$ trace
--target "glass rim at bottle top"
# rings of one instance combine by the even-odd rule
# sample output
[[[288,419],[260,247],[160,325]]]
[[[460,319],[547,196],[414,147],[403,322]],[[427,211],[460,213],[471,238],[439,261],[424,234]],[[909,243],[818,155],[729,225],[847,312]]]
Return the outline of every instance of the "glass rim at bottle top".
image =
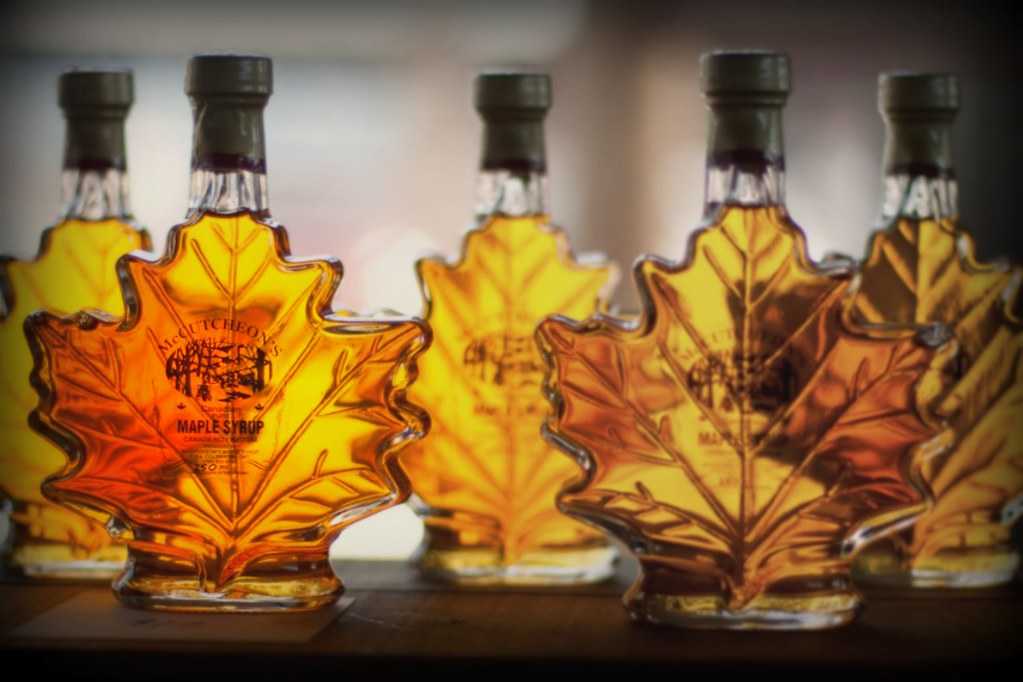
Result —
[[[259,158],[243,154],[224,154],[212,152],[193,159],[192,170],[203,170],[215,172],[234,172],[241,171],[259,174],[267,174],[266,158]]]

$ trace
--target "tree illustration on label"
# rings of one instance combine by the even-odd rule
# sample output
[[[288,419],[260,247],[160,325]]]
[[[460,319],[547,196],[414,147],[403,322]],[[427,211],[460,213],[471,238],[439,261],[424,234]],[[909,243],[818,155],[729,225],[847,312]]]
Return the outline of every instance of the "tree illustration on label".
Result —
[[[455,580],[536,581],[579,578],[599,553],[607,561],[609,549],[603,534],[561,514],[555,507],[555,494],[574,473],[572,464],[542,440],[538,430],[544,407],[541,389],[543,366],[533,338],[536,324],[546,315],[557,312],[584,316],[600,308],[614,278],[614,268],[606,263],[579,264],[571,257],[564,234],[549,227],[544,216],[513,217],[495,216],[466,236],[462,260],[454,265],[437,259],[424,259],[417,264],[435,344],[421,359],[422,375],[410,392],[417,403],[429,406],[432,423],[430,437],[402,454],[402,464],[410,475],[415,493],[427,508],[424,515],[428,536],[422,562],[425,569]]]
[[[12,499],[15,534],[12,561],[31,573],[47,566],[47,573],[73,575],[80,561],[95,571],[105,563],[108,573],[118,570],[124,559],[124,549],[114,545],[102,523],[44,499],[40,488],[44,479],[60,470],[66,462],[63,452],[28,428],[28,417],[38,399],[28,380],[32,369],[32,357],[24,332],[24,319],[36,309],[65,314],[87,307],[121,315],[123,306],[114,265],[121,255],[149,245],[148,235],[137,227],[121,220],[86,221],[66,220],[45,232],[37,259],[30,261],[7,261],[0,265],[0,291],[3,295],[4,310],[0,323],[0,389],[4,397],[0,402],[0,428],[4,435],[0,453],[0,497]]]
[[[863,280],[850,311],[852,319],[877,335],[924,322],[942,322],[952,329],[960,345],[960,357],[952,374],[950,391],[934,400],[935,413],[948,420],[955,433],[955,445],[944,455],[929,462],[923,473],[936,501],[911,529],[873,548],[857,561],[857,574],[867,579],[907,582],[923,586],[996,584],[1012,580],[1020,559],[1009,538],[1023,495],[1023,441],[1014,423],[1020,413],[1019,322],[1011,312],[1023,271],[1002,266],[979,264],[975,257],[972,238],[949,219],[900,220],[874,235],[863,271]]]
[[[132,562],[117,586],[122,599],[142,592],[173,609],[175,590],[193,601],[230,595],[240,600],[293,597],[307,607],[334,600],[341,588],[326,562],[329,544],[345,526],[404,500],[409,485],[395,462],[397,449],[425,434],[426,416],[404,400],[405,389],[416,376],[415,358],[430,341],[426,326],[412,319],[339,316],[328,311],[341,275],[338,262],[290,259],[284,229],[264,224],[245,213],[232,216],[209,214],[170,233],[168,255],[157,262],[129,257],[119,264],[129,310],[124,321],[87,312],[64,318],[44,314],[32,315],[27,327],[37,360],[34,377],[42,399],[33,424],[67,451],[71,464],[43,486],[47,497],[104,511],[128,529]]]
[[[611,530],[638,554],[644,573],[625,598],[636,618],[700,626],[710,619],[781,624],[787,618],[809,617],[804,625],[834,625],[852,618],[859,600],[848,583],[850,556],[867,542],[897,529],[922,511],[924,498],[912,479],[914,465],[944,447],[945,433],[917,410],[918,403],[941,392],[943,367],[951,361],[955,344],[936,349],[922,345],[907,330],[898,338],[874,339],[846,330],[841,317],[851,280],[848,272],[824,272],[807,258],[803,234],[778,208],[730,208],[692,240],[689,261],[678,265],[647,256],[636,264],[636,280],[646,307],[644,317],[632,323],[601,316],[579,323],[557,317],[541,324],[537,337],[549,367],[545,389],[554,410],[543,428],[548,439],[581,461],[583,472],[558,498],[562,510]]]
[[[200,401],[207,402],[215,399],[225,403],[251,397],[265,387],[272,365],[267,353],[263,349],[245,344],[234,344],[205,340],[189,342],[170,356],[166,363],[166,376],[174,381],[176,389],[189,397],[197,397]]]

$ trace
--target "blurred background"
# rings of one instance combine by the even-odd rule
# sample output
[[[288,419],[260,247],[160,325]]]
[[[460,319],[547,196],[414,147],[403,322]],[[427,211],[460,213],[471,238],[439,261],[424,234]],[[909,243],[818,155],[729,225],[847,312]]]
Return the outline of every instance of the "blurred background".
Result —
[[[963,104],[954,136],[963,223],[977,236],[981,257],[1021,259],[1023,243],[1014,196],[1020,149],[1018,11],[1008,2],[793,2],[526,0],[503,3],[460,0],[335,2],[56,0],[48,2],[7,2],[0,12],[0,208],[0,252],[28,259],[36,250],[40,232],[57,217],[64,123],[56,101],[56,77],[69,67],[110,66],[134,68],[137,100],[126,126],[133,209],[162,251],[166,229],[184,218],[188,188],[191,113],[183,88],[185,62],[196,51],[254,51],[275,58],[275,93],[266,112],[272,214],[289,229],[295,255],[338,255],[347,269],[336,303],[362,310],[387,307],[414,314],[421,306],[411,262],[425,254],[457,255],[461,235],[470,224],[481,129],[471,104],[472,78],[482,68],[523,66],[547,70],[553,76],[555,104],[546,127],[553,217],[568,231],[577,251],[604,250],[625,267],[644,251],[680,258],[689,232],[700,222],[706,115],[698,87],[698,56],[711,48],[784,49],[792,58],[794,87],[785,116],[788,206],[807,233],[814,256],[834,250],[860,256],[880,208],[883,129],[876,105],[877,73],[894,69],[953,71],[960,76]],[[403,506],[348,529],[333,549],[337,556],[405,557],[420,540],[420,522]],[[637,303],[631,280],[621,284],[616,300],[627,308]]]

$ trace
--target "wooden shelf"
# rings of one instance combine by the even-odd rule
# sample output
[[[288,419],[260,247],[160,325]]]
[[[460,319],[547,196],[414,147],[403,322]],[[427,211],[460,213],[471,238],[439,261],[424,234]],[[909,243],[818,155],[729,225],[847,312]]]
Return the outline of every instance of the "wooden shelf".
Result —
[[[336,566],[355,604],[308,641],[300,644],[116,639],[97,639],[84,632],[80,638],[17,637],[12,630],[84,591],[109,596],[106,587],[76,585],[0,584],[0,648],[8,670],[17,663],[28,664],[35,675],[42,671],[117,679],[194,678],[219,673],[240,680],[338,674],[359,670],[421,674],[443,670],[506,671],[515,666],[570,673],[677,668],[679,672],[794,670],[827,673],[829,679],[922,670],[932,673],[976,672],[1023,657],[1023,588],[1020,584],[989,590],[943,591],[868,591],[865,611],[853,625],[837,630],[804,633],[688,631],[651,627],[630,622],[619,598],[630,579],[628,566],[612,583],[571,589],[459,590],[423,583],[406,564],[389,562],[347,562]],[[111,609],[121,609],[109,595]]]

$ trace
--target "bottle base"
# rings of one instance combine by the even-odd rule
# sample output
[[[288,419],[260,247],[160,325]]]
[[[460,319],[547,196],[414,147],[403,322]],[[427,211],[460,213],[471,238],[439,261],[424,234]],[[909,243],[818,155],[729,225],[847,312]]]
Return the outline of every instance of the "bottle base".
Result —
[[[1020,565],[1020,555],[1011,548],[997,549],[985,548],[981,551],[945,551],[923,560],[902,559],[892,552],[881,550],[871,552],[869,549],[858,557],[853,566],[852,575],[855,581],[865,584],[887,587],[940,588],[963,589],[993,587],[1010,583],[1014,580]]]
[[[124,569],[126,556],[124,546],[110,546],[84,556],[74,551],[70,546],[53,543],[31,543],[16,546],[9,557],[5,559],[4,576],[8,578],[30,580],[79,582],[83,581],[110,582]]]
[[[119,601],[128,607],[151,610],[191,612],[231,612],[272,613],[309,611],[325,607],[336,602],[344,591],[341,581],[328,569],[301,576],[279,574],[242,576],[219,589],[204,589],[195,576],[178,574],[142,573],[129,568],[114,582],[113,590]]]
[[[633,619],[654,624],[693,629],[763,630],[818,630],[840,627],[854,620],[860,608],[861,598],[855,591],[847,590],[825,593],[775,595],[768,594],[757,597],[742,609],[730,609],[721,595],[677,595],[645,593],[631,589],[625,598],[625,605]]]
[[[506,562],[500,552],[487,548],[442,549],[427,547],[419,555],[418,566],[421,573],[429,580],[469,586],[544,586],[590,584],[603,581],[614,575],[618,551],[612,546],[567,549],[551,549],[523,553],[515,562]]]

